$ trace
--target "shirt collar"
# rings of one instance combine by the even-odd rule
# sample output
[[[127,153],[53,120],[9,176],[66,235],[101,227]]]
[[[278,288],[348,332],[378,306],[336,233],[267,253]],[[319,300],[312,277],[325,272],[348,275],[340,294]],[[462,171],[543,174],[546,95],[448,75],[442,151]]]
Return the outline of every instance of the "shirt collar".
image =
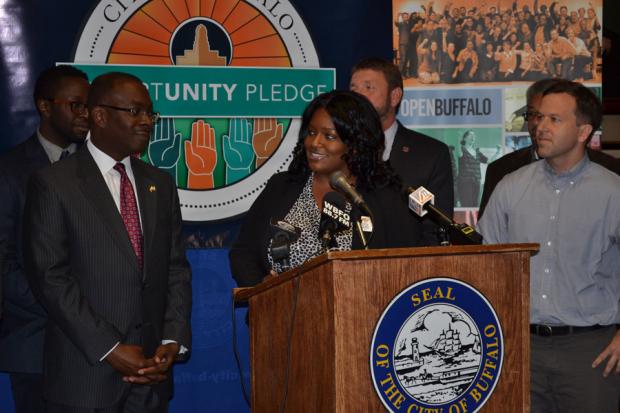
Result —
[[[583,158],[575,165],[569,170],[565,172],[558,173],[550,166],[548,162],[544,161],[544,168],[546,175],[552,179],[557,180],[573,180],[579,176],[585,169],[589,165],[590,161],[586,152]]]
[[[71,154],[75,152],[78,146],[74,143],[69,144],[65,149],[53,143],[46,138],[41,134],[40,129],[37,129],[36,134],[38,139],[51,163],[57,162],[60,158],[62,152],[66,150]]]
[[[384,150],[382,159],[385,161],[389,160],[389,158],[393,145],[398,127],[398,122],[394,121],[391,126],[387,128],[384,132],[385,139],[384,144]]]
[[[101,150],[88,138],[86,145],[95,162],[103,175],[105,175],[111,171],[114,167],[116,165],[117,161]],[[133,175],[131,167],[130,156],[128,156],[119,161],[124,164],[124,165],[128,175],[131,176]]]

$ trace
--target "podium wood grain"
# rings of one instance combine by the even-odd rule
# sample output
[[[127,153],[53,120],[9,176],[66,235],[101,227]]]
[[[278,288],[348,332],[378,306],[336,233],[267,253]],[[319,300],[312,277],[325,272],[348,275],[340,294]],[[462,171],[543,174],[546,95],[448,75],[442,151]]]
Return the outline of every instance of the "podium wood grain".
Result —
[[[270,279],[253,288],[235,290],[235,301],[249,301],[251,378],[252,382],[252,409],[253,413],[278,412],[284,399],[286,371],[290,336],[291,361],[289,371],[286,412],[385,412],[372,384],[369,362],[371,341],[375,327],[385,308],[396,295],[411,284],[432,277],[449,277],[471,284],[489,300],[497,313],[503,331],[505,352],[501,375],[494,392],[481,411],[488,412],[529,412],[529,258],[538,248],[537,244],[513,244],[509,245],[439,247],[342,252],[331,252],[310,261],[300,268]],[[296,306],[294,321],[290,322]]]

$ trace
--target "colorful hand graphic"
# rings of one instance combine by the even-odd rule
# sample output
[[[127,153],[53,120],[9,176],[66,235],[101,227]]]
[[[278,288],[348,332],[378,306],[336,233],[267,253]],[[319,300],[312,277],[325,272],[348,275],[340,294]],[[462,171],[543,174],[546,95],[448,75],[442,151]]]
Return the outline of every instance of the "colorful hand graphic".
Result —
[[[226,184],[230,184],[240,180],[250,174],[252,165],[254,158],[254,152],[251,141],[252,137],[252,125],[247,119],[239,118],[230,119],[229,134],[222,137],[223,145],[223,153],[226,164]]]
[[[161,118],[155,125],[151,137],[151,141],[148,150],[148,156],[151,163],[155,166],[170,173],[176,181],[177,177],[176,167],[180,157],[182,136],[175,130],[175,126],[173,118]]]
[[[263,164],[273,153],[281,142],[283,133],[283,125],[277,123],[276,119],[272,118],[258,118],[254,120],[254,130],[252,143],[254,151],[256,155],[256,168]]]
[[[184,141],[185,156],[185,160],[188,170],[187,188],[191,189],[208,189],[214,187],[213,172],[217,162],[217,155],[215,141],[215,130],[207,123],[202,120],[198,120],[192,124],[191,140]]]

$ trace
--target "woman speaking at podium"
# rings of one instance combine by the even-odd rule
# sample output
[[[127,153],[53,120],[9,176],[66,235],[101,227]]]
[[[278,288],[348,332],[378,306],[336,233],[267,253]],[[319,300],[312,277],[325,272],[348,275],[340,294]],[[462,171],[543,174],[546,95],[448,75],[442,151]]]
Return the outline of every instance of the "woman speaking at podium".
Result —
[[[287,227],[294,229],[290,244],[286,245],[288,266],[294,268],[325,251],[320,232],[325,228],[324,198],[335,199],[329,179],[337,172],[341,173],[353,190],[361,195],[373,216],[372,222],[365,212],[358,213],[348,201],[332,202],[338,211],[351,216],[350,225],[339,225],[331,238],[331,246],[339,250],[362,249],[366,240],[369,248],[386,248],[420,246],[422,231],[418,221],[414,219],[400,193],[400,182],[390,166],[381,159],[384,143],[384,137],[379,116],[366,98],[354,92],[344,91],[333,91],[317,96],[304,111],[298,141],[294,149],[292,161],[287,172],[275,174],[269,181],[246,215],[238,237],[230,251],[232,275],[240,287],[252,286],[261,282],[265,276],[283,271],[281,263],[273,257],[274,222],[285,222]],[[356,216],[360,218],[360,231],[356,230]],[[363,240],[359,233],[367,234]]]

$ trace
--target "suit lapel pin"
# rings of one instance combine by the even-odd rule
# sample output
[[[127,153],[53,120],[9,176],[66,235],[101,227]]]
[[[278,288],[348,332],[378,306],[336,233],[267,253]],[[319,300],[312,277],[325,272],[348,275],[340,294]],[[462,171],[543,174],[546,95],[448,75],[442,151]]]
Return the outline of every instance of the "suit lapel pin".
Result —
[[[156,186],[154,185],[150,185],[149,188],[149,192],[154,193],[152,192],[156,192]]]
[[[402,152],[407,153],[408,153],[410,149],[409,148],[408,146],[403,146],[402,148]]]

